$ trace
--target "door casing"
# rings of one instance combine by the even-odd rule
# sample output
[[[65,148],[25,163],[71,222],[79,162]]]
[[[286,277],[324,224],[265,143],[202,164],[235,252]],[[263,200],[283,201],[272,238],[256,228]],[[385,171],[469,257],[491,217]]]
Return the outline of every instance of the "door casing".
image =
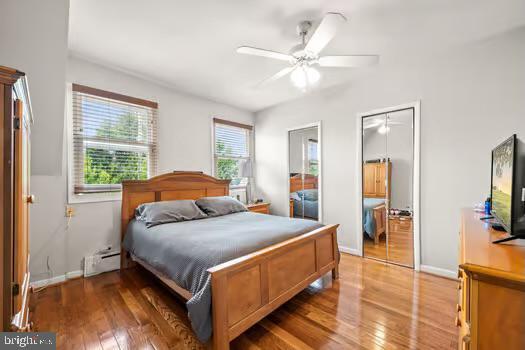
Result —
[[[378,109],[362,113],[358,113],[356,121],[357,127],[356,139],[357,143],[356,167],[357,171],[356,192],[357,192],[356,201],[357,215],[356,226],[357,250],[360,256],[363,256],[363,240],[362,214],[363,207],[362,202],[363,198],[362,157],[363,146],[362,148],[363,123],[362,122],[363,118],[369,117],[374,115],[391,113],[402,110],[413,109],[414,115],[414,123],[413,128],[414,132],[413,173],[413,212],[414,270],[420,271],[421,258],[420,237],[420,100],[414,102],[403,104],[396,106]]]

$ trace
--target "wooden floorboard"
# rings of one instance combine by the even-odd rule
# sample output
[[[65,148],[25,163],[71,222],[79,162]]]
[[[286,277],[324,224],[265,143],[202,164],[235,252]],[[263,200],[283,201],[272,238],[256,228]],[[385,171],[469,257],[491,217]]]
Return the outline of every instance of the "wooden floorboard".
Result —
[[[457,302],[457,293],[455,281],[416,272],[406,268],[343,254],[341,260],[339,281],[332,282],[329,276],[316,282],[232,342],[232,349],[265,349],[457,349],[457,330],[454,325],[454,307]],[[51,287],[32,295],[31,304],[32,317],[36,330],[57,332],[57,349],[208,349],[210,344],[200,344],[192,333],[183,302],[144,269],[137,267],[123,272],[117,271],[88,278],[81,278]]]

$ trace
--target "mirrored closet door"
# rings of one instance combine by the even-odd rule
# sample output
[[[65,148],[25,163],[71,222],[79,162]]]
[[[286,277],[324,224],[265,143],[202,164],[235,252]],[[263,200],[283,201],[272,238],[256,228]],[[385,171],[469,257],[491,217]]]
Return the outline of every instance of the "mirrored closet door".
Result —
[[[414,138],[413,133],[414,115],[413,108],[389,113],[374,115],[363,118],[362,155],[363,162],[362,166],[363,230],[363,252],[364,256],[414,268],[413,219],[413,200]]]
[[[319,197],[318,190],[320,165],[319,154],[319,126],[290,130],[288,135],[289,149],[289,197],[290,217],[319,220]]]

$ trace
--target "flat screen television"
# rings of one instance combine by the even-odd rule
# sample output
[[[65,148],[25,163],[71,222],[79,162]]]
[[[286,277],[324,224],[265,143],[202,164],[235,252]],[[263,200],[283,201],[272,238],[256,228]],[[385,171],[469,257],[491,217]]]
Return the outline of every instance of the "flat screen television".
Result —
[[[498,243],[518,238],[525,238],[525,164],[523,146],[515,134],[493,149],[492,154],[491,197],[491,215],[496,219],[496,223],[492,226],[497,229],[506,231],[510,236],[494,242]]]

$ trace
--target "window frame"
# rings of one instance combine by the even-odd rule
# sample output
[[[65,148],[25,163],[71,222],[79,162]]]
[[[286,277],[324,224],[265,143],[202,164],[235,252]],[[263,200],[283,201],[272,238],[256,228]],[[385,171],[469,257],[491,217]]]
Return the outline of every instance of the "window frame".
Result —
[[[311,139],[307,139],[307,156],[308,168],[307,173],[313,175],[318,176],[319,172],[319,153],[318,155],[319,149],[319,144],[318,140]],[[312,158],[311,159],[310,148],[311,144],[316,144],[316,159]],[[317,168],[317,174],[312,174],[311,172],[312,166],[316,166]]]
[[[254,139],[255,129],[253,125],[248,124],[244,124],[226,119],[212,117],[211,120],[211,162],[212,176],[217,177],[217,160],[221,158],[226,159],[247,160],[252,162],[252,166],[254,169]],[[249,130],[248,145],[248,157],[231,157],[219,156],[216,154],[215,135],[215,124],[220,124],[247,129]],[[237,185],[230,185],[230,192],[240,191],[245,193],[247,196],[247,190],[250,185],[250,180],[248,177],[246,183]],[[256,176],[252,175],[252,179]]]
[[[79,170],[79,166],[75,166],[74,124],[73,97],[73,85],[87,90],[80,91],[97,96],[133,104],[141,105],[151,104],[146,107],[158,109],[157,103],[103,90],[101,90],[68,82],[66,85],[66,125],[67,147],[67,189],[68,187],[67,200],[68,204],[114,201],[121,201],[121,186],[115,184],[111,185],[112,188],[106,191],[80,194],[75,192],[75,175]],[[151,172],[151,160],[148,155],[148,178],[156,175],[155,171]],[[146,147],[137,145],[123,145],[121,150]],[[85,187],[98,187],[111,186],[103,184],[99,185],[93,184],[89,184]],[[158,138],[157,138],[154,151],[158,160]],[[157,117],[155,128],[158,124],[158,119]]]

